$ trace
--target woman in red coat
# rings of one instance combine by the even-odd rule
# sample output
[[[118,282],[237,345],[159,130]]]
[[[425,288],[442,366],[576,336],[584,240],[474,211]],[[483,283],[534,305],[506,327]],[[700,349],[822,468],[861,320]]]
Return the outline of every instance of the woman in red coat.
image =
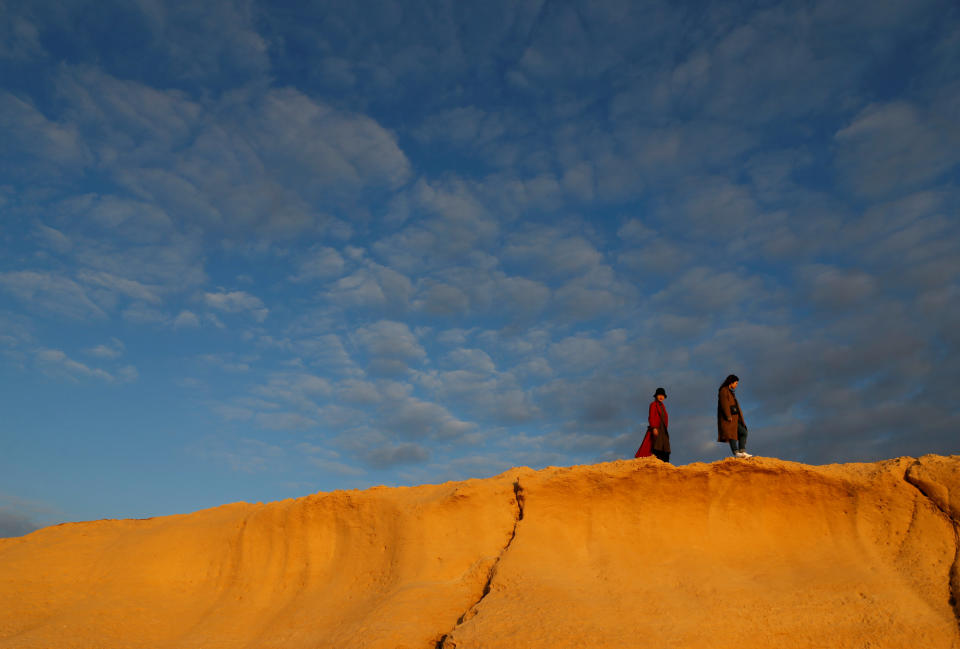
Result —
[[[661,387],[656,390],[653,401],[650,405],[648,415],[648,426],[646,435],[635,457],[649,456],[651,453],[664,462],[669,462],[670,452],[671,452],[668,428],[668,415],[664,403],[666,396],[665,389]]]
[[[724,381],[718,391],[718,407],[717,411],[718,423],[718,442],[728,442],[735,458],[748,458],[753,456],[746,452],[747,428],[735,394],[739,379],[736,375],[731,374]]]

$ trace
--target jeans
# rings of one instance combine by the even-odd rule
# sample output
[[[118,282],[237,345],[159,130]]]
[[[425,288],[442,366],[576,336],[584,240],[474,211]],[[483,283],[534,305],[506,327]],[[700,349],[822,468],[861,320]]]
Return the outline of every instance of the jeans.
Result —
[[[738,426],[738,440],[729,440],[730,447],[733,454],[736,454],[737,452],[746,450],[747,430],[742,424]]]

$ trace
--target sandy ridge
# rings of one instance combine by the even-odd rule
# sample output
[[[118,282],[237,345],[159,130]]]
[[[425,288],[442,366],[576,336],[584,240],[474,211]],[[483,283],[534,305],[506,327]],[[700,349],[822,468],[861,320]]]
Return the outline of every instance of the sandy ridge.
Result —
[[[950,574],[950,602],[960,625],[960,482],[957,478],[958,467],[956,462],[943,458],[928,456],[912,463],[905,472],[904,479],[916,488],[926,497],[952,522],[954,531],[955,554]]]
[[[497,647],[960,647],[960,524],[960,457],[925,456],[867,464],[812,466],[764,458],[677,467],[649,459],[540,470],[518,468],[489,479],[417,487],[329,493],[267,504],[237,503],[191,514],[135,521],[100,521],[47,528],[18,539],[0,539],[0,647],[260,648],[343,647],[450,649]]]
[[[517,512],[512,532],[506,544],[491,566],[481,595],[473,605],[457,619],[456,625],[458,627],[475,615],[483,601],[489,594],[501,560],[516,538],[518,528],[520,523],[523,519],[524,513],[523,490],[518,477],[514,484],[514,490]],[[443,634],[436,643],[436,649],[443,649],[447,644],[447,640],[456,629],[456,627],[450,633]]]

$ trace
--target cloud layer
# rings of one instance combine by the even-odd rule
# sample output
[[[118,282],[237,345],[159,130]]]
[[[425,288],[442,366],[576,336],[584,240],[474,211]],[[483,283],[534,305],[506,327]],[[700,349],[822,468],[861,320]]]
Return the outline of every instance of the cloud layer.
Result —
[[[75,386],[63,408],[80,413],[82,399],[168,405],[169,424],[148,423],[131,448],[150,448],[165,466],[196,463],[182,478],[201,489],[203,468],[224,472],[223,487],[256,475],[253,498],[344,486],[427,481],[489,474],[514,464],[566,464],[629,456],[639,442],[652,390],[667,387],[677,462],[721,458],[714,436],[715,389],[726,374],[736,372],[756,452],[810,462],[865,460],[904,454],[957,452],[960,237],[958,213],[960,19],[948,2],[802,3],[746,8],[666,3],[503,2],[476,8],[456,3],[284,6],[274,3],[226,0],[191,9],[159,0],[112,8],[109,34],[90,2],[22,3],[0,0],[0,72],[7,81],[0,93],[0,324],[0,356],[6,376],[17,377],[18,412],[2,432],[9,439],[35,435],[23,456],[36,459],[61,422],[35,408],[41,394]],[[130,431],[107,430],[83,452],[93,454]],[[10,510],[6,530],[25,531],[22,514]],[[27,494],[12,477],[0,490]],[[170,430],[198,431],[188,442]]]

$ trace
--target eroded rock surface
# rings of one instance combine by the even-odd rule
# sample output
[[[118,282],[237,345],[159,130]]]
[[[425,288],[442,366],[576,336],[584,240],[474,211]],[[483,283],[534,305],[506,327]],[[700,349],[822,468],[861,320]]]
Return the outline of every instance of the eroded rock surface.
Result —
[[[139,521],[101,521],[55,526],[17,539],[0,539],[0,647],[203,649],[355,647],[376,649],[617,647],[960,647],[957,612],[960,503],[960,457],[925,456],[868,464],[812,466],[761,458],[674,467],[649,459],[537,471],[516,469],[494,478],[431,486],[332,493],[267,504],[234,504],[190,514]]]

